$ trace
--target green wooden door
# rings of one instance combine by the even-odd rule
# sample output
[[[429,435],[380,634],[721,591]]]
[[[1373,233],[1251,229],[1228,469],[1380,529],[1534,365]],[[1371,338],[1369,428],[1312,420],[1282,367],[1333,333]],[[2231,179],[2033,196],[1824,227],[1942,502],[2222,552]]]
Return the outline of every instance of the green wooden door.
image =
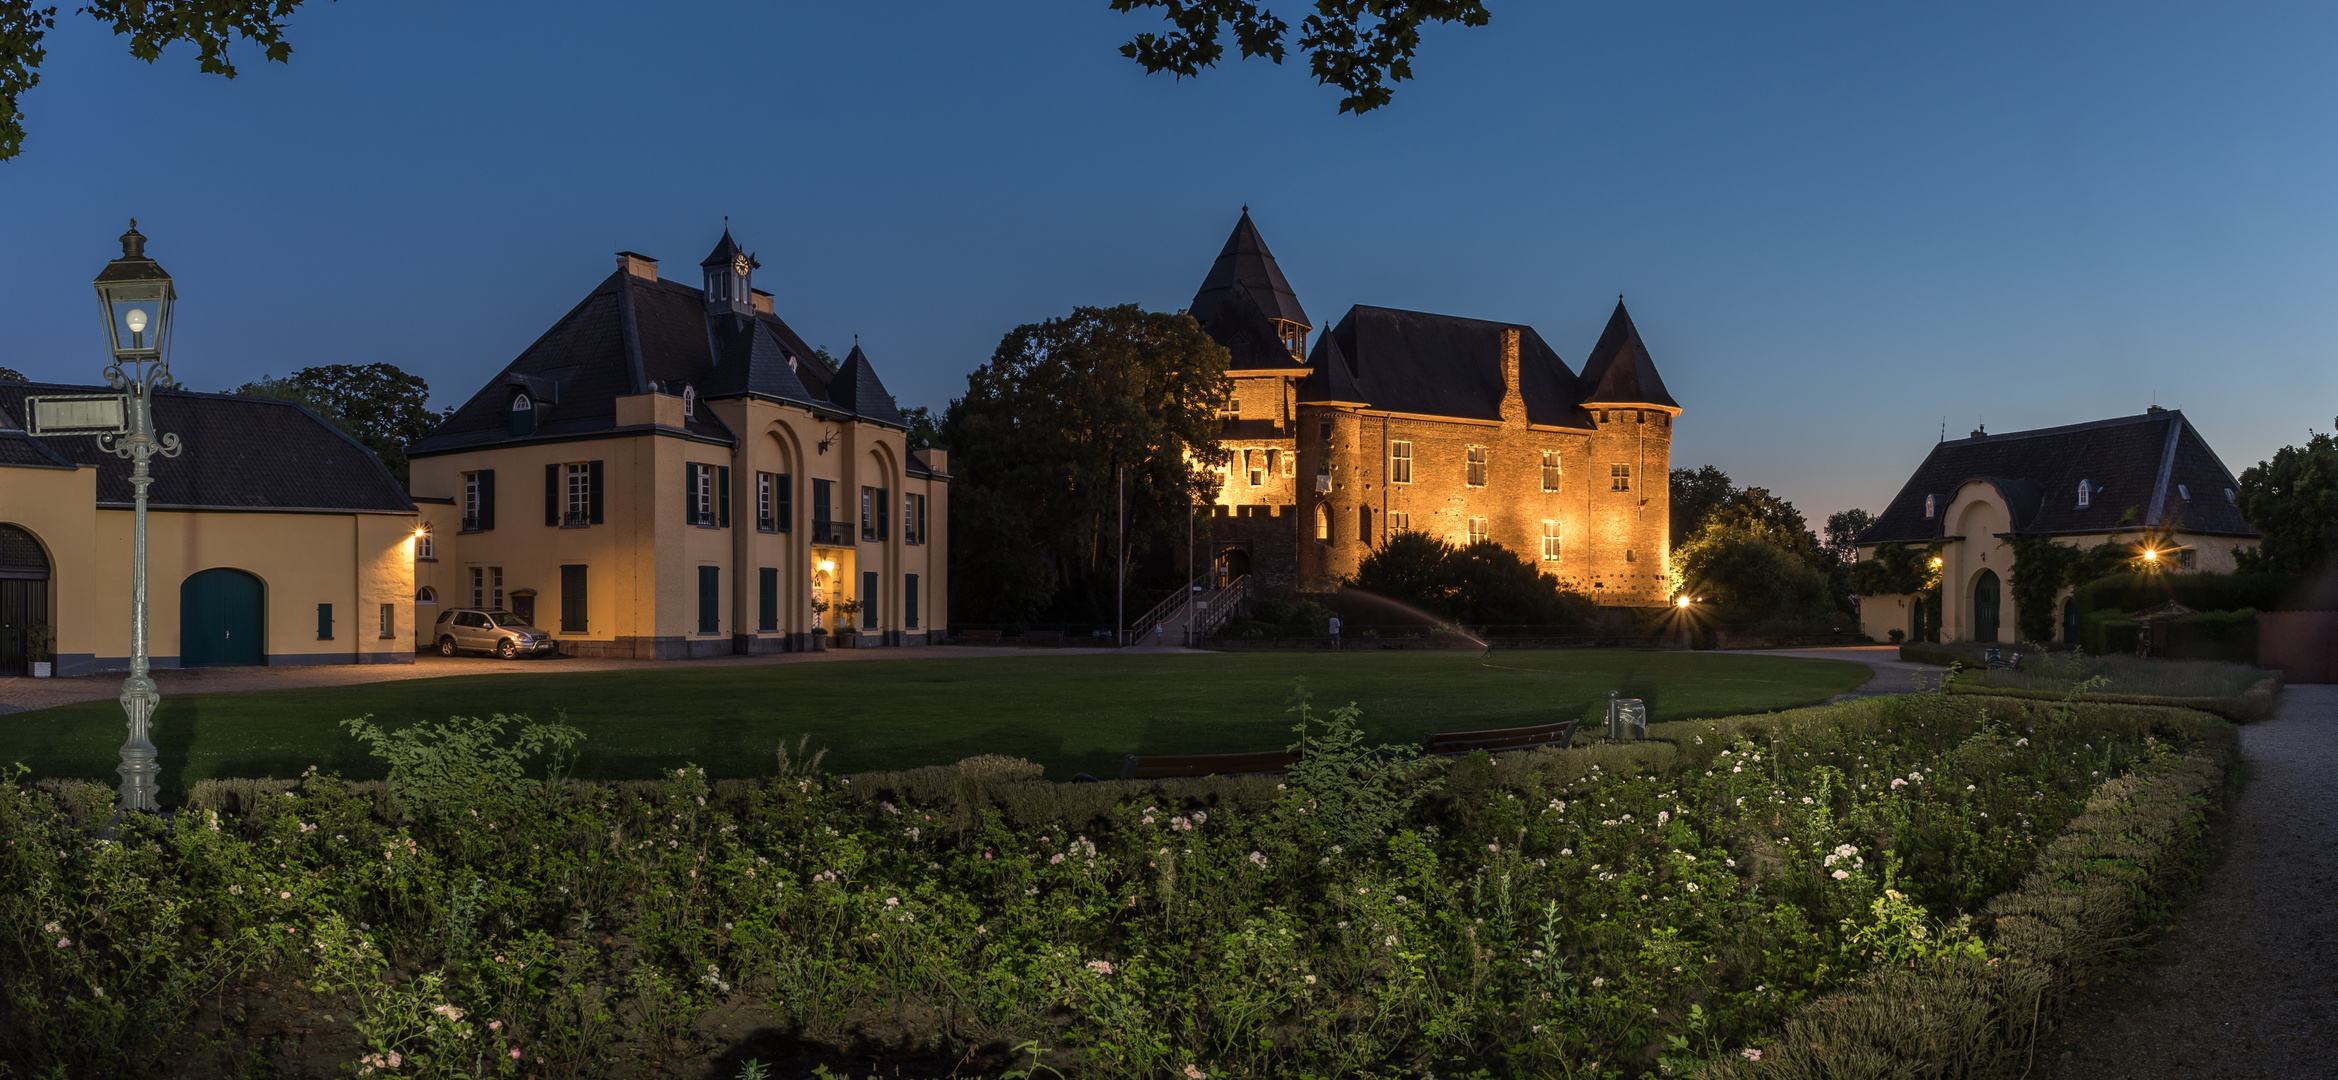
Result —
[[[259,579],[244,571],[227,568],[203,570],[185,579],[181,587],[180,667],[255,666],[266,663],[264,627],[264,589]]]
[[[1999,603],[2000,591],[1999,578],[1991,570],[1983,570],[1976,580],[1974,588],[1974,637],[1975,641],[1995,643],[1998,639],[1999,627]]]

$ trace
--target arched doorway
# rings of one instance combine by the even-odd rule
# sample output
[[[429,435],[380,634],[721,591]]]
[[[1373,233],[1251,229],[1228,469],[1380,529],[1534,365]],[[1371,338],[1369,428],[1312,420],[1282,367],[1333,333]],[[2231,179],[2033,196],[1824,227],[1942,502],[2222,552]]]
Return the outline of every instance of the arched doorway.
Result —
[[[181,583],[180,667],[249,666],[265,665],[264,586],[255,575],[232,568],[212,568],[193,574]]]
[[[1973,640],[1992,644],[1998,640],[2000,587],[1999,580],[1992,570],[1983,570],[1975,580],[1973,591]]]
[[[47,660],[54,646],[49,617],[49,581],[52,570],[44,548],[29,532],[14,526],[0,525],[0,676],[28,675],[33,659]],[[37,631],[45,639],[38,643],[33,640]]]
[[[1222,550],[1216,558],[1214,568],[1215,585],[1222,587],[1250,573],[1250,559],[1246,550],[1238,547],[1229,547]]]
[[[1907,640],[1911,642],[1926,642],[1926,619],[1924,598],[1919,594],[1910,603],[1910,624]]]
[[[2066,598],[2062,607],[2062,639],[2065,644],[2075,644],[2078,640],[2078,624],[2074,598]]]

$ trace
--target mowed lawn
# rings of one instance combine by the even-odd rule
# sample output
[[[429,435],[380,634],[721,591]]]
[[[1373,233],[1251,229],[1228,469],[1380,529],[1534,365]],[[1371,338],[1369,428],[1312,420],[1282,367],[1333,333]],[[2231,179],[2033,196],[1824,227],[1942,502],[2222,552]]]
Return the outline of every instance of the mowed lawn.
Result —
[[[1373,741],[1410,742],[1429,732],[1515,726],[1599,714],[1610,690],[1649,701],[1654,721],[1758,712],[1821,702],[1868,679],[1867,667],[1833,660],[1626,650],[1390,652],[1360,651],[945,658],[591,671],[463,676],[338,687],[166,696],[154,732],[170,791],[212,777],[290,777],[313,765],[364,779],[384,770],[338,727],[342,719],[367,715],[392,728],[423,719],[501,713],[564,720],[588,733],[576,773],[591,778],[632,779],[689,762],[720,778],[769,774],[777,747],[805,737],[829,751],[825,768],[841,773],[943,764],[981,753],[1006,754],[1043,763],[1050,778],[1117,775],[1123,754],[1230,752],[1277,748],[1291,743],[1287,700],[1301,677],[1321,709],[1355,701]],[[111,782],[125,728],[119,704],[110,700],[0,716],[0,763],[23,762],[37,776],[86,777]]]

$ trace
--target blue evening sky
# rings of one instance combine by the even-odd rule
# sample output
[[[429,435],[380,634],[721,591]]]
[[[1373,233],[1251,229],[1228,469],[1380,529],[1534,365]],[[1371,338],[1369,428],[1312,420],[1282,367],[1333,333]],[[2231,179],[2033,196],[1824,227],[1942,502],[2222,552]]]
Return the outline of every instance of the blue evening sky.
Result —
[[[2326,4],[1493,2],[1492,27],[1436,30],[1392,108],[1344,117],[1299,64],[1230,63],[1194,82],[1142,75],[1115,47],[1153,18],[1111,14],[1103,1],[803,4],[315,0],[291,22],[292,64],[248,63],[234,82],[199,74],[185,48],[149,68],[94,21],[63,19],[28,110],[27,152],[0,171],[0,363],[49,380],[92,380],[101,365],[92,278],[132,214],[182,291],[174,366],[183,382],[210,390],[316,363],[388,361],[427,376],[441,405],[463,399],[610,272],[616,249],[649,252],[690,282],[728,215],[787,320],[840,355],[858,334],[902,404],[942,406],[1008,328],[1089,303],[1182,308],[1246,202],[1319,328],[1360,302],[1531,323],[1578,368],[1620,291],[1684,408],[1673,463],[1714,465],[1794,499],[1812,520],[1854,504],[1878,511],[1939,434],[2053,425],[2137,412],[2153,402],[2185,409],[2236,472],[2338,415],[2338,139],[2338,9]]]

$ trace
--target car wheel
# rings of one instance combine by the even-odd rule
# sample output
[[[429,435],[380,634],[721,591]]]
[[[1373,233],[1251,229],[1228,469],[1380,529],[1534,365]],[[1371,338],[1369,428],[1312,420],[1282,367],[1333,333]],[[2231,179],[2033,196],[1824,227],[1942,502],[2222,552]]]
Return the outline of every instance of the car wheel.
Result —
[[[498,658],[509,660],[516,656],[516,649],[513,641],[507,638],[498,642],[495,652]]]
[[[441,638],[438,644],[438,652],[445,657],[454,657],[458,655],[458,650],[454,640],[451,636]]]

